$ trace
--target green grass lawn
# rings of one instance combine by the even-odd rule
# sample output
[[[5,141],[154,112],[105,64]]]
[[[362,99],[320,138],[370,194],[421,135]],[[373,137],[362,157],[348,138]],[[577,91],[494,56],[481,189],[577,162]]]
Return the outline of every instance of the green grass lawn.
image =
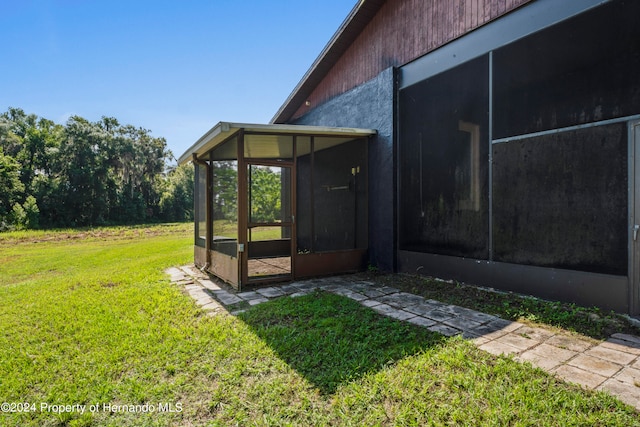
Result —
[[[192,227],[182,224],[162,226],[0,234],[0,402],[15,403],[0,411],[0,426],[91,426],[293,425],[297,426],[368,425],[578,425],[627,426],[640,425],[637,412],[603,393],[590,392],[558,381],[543,372],[505,358],[492,357],[459,338],[448,339],[412,325],[385,318],[347,298],[319,292],[299,298],[283,298],[251,308],[237,318],[229,315],[207,316],[163,274],[163,269],[192,261]],[[57,413],[55,405],[85,405],[85,413],[73,412]]]
[[[278,226],[266,226],[264,227],[255,227],[250,230],[251,238],[249,239],[255,241],[266,240],[276,240],[282,238],[283,228]],[[220,237],[237,239],[238,234],[237,223],[229,220],[220,219],[214,221],[213,231],[215,236],[220,236]]]

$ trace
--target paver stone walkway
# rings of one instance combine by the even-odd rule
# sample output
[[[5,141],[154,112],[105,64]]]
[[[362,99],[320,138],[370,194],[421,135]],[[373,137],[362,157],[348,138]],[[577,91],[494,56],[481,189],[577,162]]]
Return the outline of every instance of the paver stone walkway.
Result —
[[[244,302],[251,306],[284,296],[296,297],[318,290],[336,293],[352,299],[386,316],[418,325],[447,336],[461,335],[470,340],[481,349],[496,355],[513,355],[515,360],[528,362],[567,381],[576,383],[588,389],[605,390],[640,411],[640,337],[626,334],[615,334],[603,342],[529,326],[473,310],[428,299],[393,288],[347,276],[314,279],[257,289],[253,291],[236,293],[224,284],[215,282],[192,265],[166,270],[173,282],[183,286],[185,291],[210,315],[229,313],[227,307],[232,310],[234,305]],[[232,316],[241,311],[231,311]]]

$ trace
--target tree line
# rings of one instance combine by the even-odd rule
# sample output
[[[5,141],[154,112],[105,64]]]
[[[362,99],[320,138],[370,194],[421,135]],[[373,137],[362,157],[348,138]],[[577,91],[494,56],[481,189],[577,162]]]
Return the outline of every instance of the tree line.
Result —
[[[168,149],[164,138],[153,137],[149,130],[119,123],[114,117],[103,117],[95,123],[78,116],[71,116],[64,126],[26,112],[18,108],[10,108],[0,115],[0,230],[34,228],[70,227],[151,222],[169,222],[193,219],[193,168],[189,165],[176,167],[173,155]]]

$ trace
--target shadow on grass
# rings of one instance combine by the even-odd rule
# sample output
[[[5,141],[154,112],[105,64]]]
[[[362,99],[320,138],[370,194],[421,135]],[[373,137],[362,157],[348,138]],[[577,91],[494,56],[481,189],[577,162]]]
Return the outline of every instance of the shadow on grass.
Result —
[[[445,340],[442,336],[415,325],[387,318],[346,297],[324,292],[316,292],[299,298],[282,298],[256,306],[238,316],[247,324],[287,363],[320,390],[324,394],[333,394],[341,384],[357,379],[368,373],[375,372],[400,359],[420,352]]]

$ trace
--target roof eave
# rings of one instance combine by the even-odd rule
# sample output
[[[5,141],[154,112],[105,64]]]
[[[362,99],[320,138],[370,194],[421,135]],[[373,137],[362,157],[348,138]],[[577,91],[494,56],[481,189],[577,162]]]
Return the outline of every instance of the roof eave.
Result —
[[[374,135],[378,132],[373,129],[369,129],[338,127],[309,126],[303,125],[277,124],[258,124],[223,122],[219,122],[201,137],[188,149],[182,154],[178,160],[179,165],[185,164],[192,160],[194,154],[199,156],[208,152],[229,138],[239,130],[243,129],[247,132],[279,134],[322,135],[342,136],[358,138]]]

